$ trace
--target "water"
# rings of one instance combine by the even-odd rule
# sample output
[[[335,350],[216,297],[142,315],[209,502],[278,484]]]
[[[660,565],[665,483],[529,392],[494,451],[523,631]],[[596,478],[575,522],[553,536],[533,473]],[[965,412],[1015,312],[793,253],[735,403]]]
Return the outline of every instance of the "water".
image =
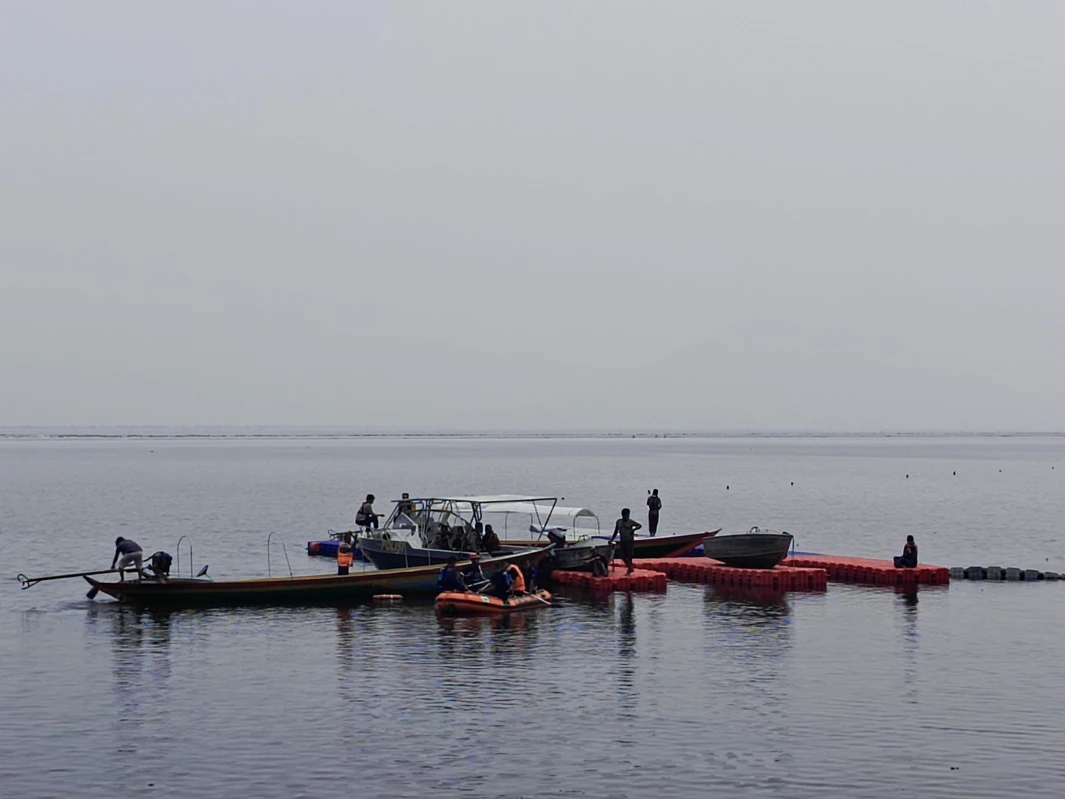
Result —
[[[662,490],[664,532],[763,526],[794,532],[802,549],[882,557],[897,554],[907,532],[916,535],[924,561],[949,565],[1008,565],[1065,571],[1065,439],[1001,438],[913,439],[480,439],[0,440],[0,785],[5,796],[302,796],[671,797],[676,796],[861,797],[920,791],[924,797],[1058,796],[1065,771],[1065,644],[1058,632],[1065,584],[957,584],[908,596],[887,590],[832,585],[828,593],[765,601],[725,597],[703,587],[671,584],[666,595],[618,595],[599,601],[563,596],[559,606],[508,619],[438,621],[429,605],[150,612],[84,599],[85,584],[58,581],[21,592],[12,577],[108,565],[116,533],[171,553],[180,534],[192,535],[195,566],[208,562],[215,577],[267,574],[266,535],[280,531],[296,573],[329,572],[331,564],[302,554],[305,541],[347,526],[360,494],[542,492],[597,509],[608,527],[623,503],[641,512],[648,487]],[[287,571],[279,545],[270,560],[274,574]]]

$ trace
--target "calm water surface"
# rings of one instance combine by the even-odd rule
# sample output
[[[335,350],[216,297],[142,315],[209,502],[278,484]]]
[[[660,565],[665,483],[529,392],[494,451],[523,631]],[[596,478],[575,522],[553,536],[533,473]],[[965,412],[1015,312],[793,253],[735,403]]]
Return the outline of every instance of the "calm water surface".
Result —
[[[917,536],[923,560],[946,565],[995,564],[1065,571],[1065,440],[1001,439],[410,440],[0,441],[0,794],[35,796],[483,796],[490,797],[885,796],[914,791],[925,797],[1060,796],[1065,775],[1065,644],[1059,631],[1065,584],[997,585],[960,582],[915,594],[833,585],[827,594],[768,599],[722,596],[702,587],[674,583],[661,595],[616,595],[600,602],[566,595],[556,607],[508,619],[438,621],[428,604],[375,607],[148,612],[85,599],[83,582],[45,583],[22,593],[12,576],[108,566],[115,534],[171,553],[180,534],[192,535],[196,567],[208,562],[215,578],[267,573],[266,535],[281,532],[295,573],[328,572],[329,563],[307,558],[302,546],[328,529],[346,527],[360,494],[541,492],[595,508],[608,526],[623,503],[642,509],[647,488],[661,488],[665,531],[766,526],[795,533],[801,549],[885,557],[897,553],[907,532]],[[286,570],[280,545],[271,558],[274,573]]]

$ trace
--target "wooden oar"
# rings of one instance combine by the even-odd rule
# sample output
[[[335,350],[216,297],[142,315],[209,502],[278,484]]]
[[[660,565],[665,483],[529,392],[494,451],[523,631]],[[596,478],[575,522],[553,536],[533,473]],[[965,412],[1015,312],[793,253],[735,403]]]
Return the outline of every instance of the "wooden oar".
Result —
[[[16,578],[20,583],[23,590],[43,581],[91,576],[119,572],[118,568],[92,571],[48,576],[37,578],[30,578],[23,574],[19,574]]]

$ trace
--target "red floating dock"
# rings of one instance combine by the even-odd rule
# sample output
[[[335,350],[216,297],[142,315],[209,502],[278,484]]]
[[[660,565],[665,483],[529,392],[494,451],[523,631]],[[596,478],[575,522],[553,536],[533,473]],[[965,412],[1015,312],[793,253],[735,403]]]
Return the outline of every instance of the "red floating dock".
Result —
[[[662,572],[673,580],[706,584],[717,587],[752,589],[766,589],[770,591],[823,591],[827,589],[828,574],[824,568],[815,566],[779,566],[773,569],[747,569],[727,567],[717,561],[706,558],[662,558],[637,560],[633,562],[642,569]]]
[[[898,587],[922,584],[948,586],[950,581],[949,569],[945,567],[925,565],[920,565],[915,568],[896,568],[892,561],[824,555],[798,555],[785,559],[784,565],[806,568],[811,567],[823,569],[827,572],[829,581]]]
[[[612,566],[608,575],[604,577],[596,577],[589,573],[559,570],[553,571],[553,579],[560,584],[579,587],[597,593],[610,593],[616,591],[634,591],[641,592],[666,590],[668,579],[666,574],[656,570],[636,569],[631,575],[627,574],[623,564],[615,562]]]

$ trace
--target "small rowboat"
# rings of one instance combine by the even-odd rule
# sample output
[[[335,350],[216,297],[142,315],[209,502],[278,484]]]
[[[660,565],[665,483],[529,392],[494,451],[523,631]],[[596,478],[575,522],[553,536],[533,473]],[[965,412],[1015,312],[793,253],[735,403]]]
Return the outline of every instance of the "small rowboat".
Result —
[[[703,546],[706,557],[719,561],[728,567],[754,569],[771,569],[785,559],[794,539],[790,534],[773,532],[753,527],[748,533],[720,536],[707,539]]]
[[[497,597],[475,593],[447,592],[439,594],[436,599],[436,609],[438,613],[450,616],[464,615],[505,614],[530,608],[550,606],[552,595],[547,591],[542,589],[532,594],[515,595],[504,600]]]

